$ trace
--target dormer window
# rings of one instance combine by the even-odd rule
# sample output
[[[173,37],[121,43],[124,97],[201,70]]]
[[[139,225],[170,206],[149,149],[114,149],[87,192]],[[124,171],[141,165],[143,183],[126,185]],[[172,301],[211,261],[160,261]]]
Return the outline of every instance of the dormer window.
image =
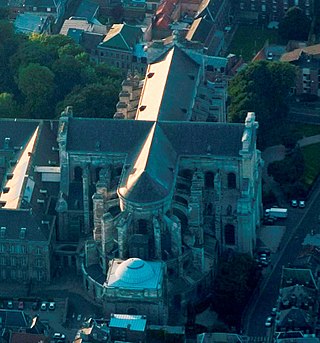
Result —
[[[7,227],[1,227],[0,232],[0,236],[1,238],[5,238],[6,228]]]
[[[20,231],[20,239],[25,239],[26,232],[26,228],[21,228]]]

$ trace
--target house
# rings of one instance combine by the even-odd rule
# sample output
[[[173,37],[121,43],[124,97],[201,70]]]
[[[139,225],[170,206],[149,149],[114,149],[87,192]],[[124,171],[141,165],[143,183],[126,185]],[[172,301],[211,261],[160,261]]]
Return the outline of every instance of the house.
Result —
[[[138,43],[142,41],[143,35],[142,29],[138,27],[125,24],[114,24],[108,32],[102,42],[98,45],[97,49],[98,53],[98,62],[105,62],[115,67],[120,68],[125,75],[129,70],[132,70],[134,60],[134,55],[135,47]],[[141,66],[145,70],[147,61],[143,56],[139,62]]]
[[[318,287],[312,271],[307,268],[287,267],[289,268],[283,267],[282,271],[281,282],[277,307],[277,311],[275,323],[275,331],[279,333],[290,332],[300,332],[303,334],[312,334],[316,332],[317,319],[317,315],[319,308],[319,303],[317,295]]]
[[[34,13],[30,13],[26,12],[27,13],[18,13],[14,21],[15,31],[29,35],[34,33],[41,34],[51,34],[52,17],[50,15],[46,15]]]
[[[241,21],[248,22],[256,22],[261,21],[266,23],[273,22],[279,22],[284,16],[286,12],[290,7],[297,6],[303,10],[303,11],[308,17],[312,16],[312,0],[286,0],[282,1],[266,0],[241,0],[234,3],[234,7],[237,19]]]
[[[70,18],[65,20],[61,28],[59,33],[71,37],[77,44],[81,45],[90,56],[93,61],[98,61],[98,52],[97,47],[103,40],[105,36],[107,31],[106,26],[98,23],[90,23],[87,19],[83,19],[75,17]]]
[[[116,314],[112,314],[110,320],[109,326],[112,340],[117,341],[115,340],[121,341],[123,340],[134,343],[141,343],[146,342],[147,320],[145,316],[136,315]]]
[[[61,23],[61,21],[66,10],[69,4],[69,0],[57,0],[59,1],[51,0],[25,0],[23,4],[23,12],[27,12],[34,13],[50,15],[54,18],[54,23]]]
[[[320,44],[314,45],[296,49],[292,51],[286,53],[282,55],[280,61],[290,63],[298,67],[299,72],[296,81],[295,93],[298,95],[307,94],[319,97],[320,95],[320,84],[319,80],[320,60]]]
[[[54,207],[59,188],[60,175],[59,160],[56,141],[57,125],[50,121],[24,120],[18,121],[7,119],[1,120],[0,139],[2,143],[0,150],[1,171],[0,176],[0,181],[2,185],[0,196],[0,266],[0,282],[10,281],[31,282],[50,282],[52,273],[52,266],[53,244],[55,240],[55,218]]]

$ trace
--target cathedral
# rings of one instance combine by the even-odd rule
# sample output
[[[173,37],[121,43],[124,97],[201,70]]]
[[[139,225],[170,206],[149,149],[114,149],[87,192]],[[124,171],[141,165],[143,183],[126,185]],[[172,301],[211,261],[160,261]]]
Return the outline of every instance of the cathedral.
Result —
[[[89,119],[73,117],[72,108],[67,108],[60,117],[58,132],[61,180],[59,198],[56,205],[58,230],[57,239],[63,241],[76,241],[80,237],[84,237],[79,267],[83,277],[84,286],[92,298],[102,305],[107,316],[112,313],[135,314],[145,315],[150,323],[163,324],[179,322],[176,313],[182,313],[190,303],[194,303],[210,294],[220,253],[227,249],[252,254],[256,241],[256,229],[260,224],[262,210],[261,187],[261,156],[256,147],[257,124],[254,113],[248,113],[244,123],[240,124],[226,123],[224,112],[211,121],[210,109],[221,95],[221,79],[207,81],[205,63],[199,63],[180,48],[173,47],[148,66],[144,82],[134,79],[124,81],[120,99],[127,99],[118,104],[115,119]],[[200,109],[207,103],[207,111]]]

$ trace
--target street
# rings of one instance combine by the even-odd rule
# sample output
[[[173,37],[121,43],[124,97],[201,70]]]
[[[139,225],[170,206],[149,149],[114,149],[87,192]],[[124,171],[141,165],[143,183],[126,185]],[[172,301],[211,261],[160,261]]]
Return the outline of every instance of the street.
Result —
[[[319,226],[318,219],[320,204],[320,186],[318,185],[309,199],[306,203],[306,209],[290,208],[287,220],[286,221],[287,229],[281,242],[279,252],[274,256],[273,267],[269,274],[265,276],[265,279],[261,286],[260,292],[257,297],[253,302],[251,308],[248,312],[244,324],[246,335],[251,336],[270,336],[271,330],[266,328],[264,324],[266,319],[270,314],[272,308],[276,303],[278,296],[281,277],[282,266],[286,266],[294,261],[301,250],[301,245],[306,235],[313,229],[316,233],[319,232]]]

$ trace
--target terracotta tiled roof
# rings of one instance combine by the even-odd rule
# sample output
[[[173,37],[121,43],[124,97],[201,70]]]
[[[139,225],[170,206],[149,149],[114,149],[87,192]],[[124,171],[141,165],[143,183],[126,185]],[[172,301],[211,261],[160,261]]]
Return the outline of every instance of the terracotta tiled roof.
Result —
[[[304,53],[310,55],[319,55],[319,59],[320,57],[320,44],[315,44],[317,45],[314,45],[307,47],[296,49],[283,55],[282,54],[281,61],[284,62],[290,62],[294,61],[299,60],[300,57],[302,53]]]

